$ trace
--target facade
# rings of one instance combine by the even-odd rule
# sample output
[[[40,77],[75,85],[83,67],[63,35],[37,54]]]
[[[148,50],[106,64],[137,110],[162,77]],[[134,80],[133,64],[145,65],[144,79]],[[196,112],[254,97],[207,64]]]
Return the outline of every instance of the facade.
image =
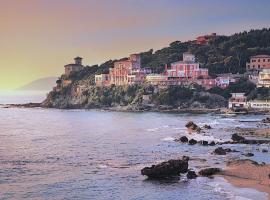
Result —
[[[265,87],[270,88],[270,69],[265,69],[260,72],[259,73],[258,81],[257,86],[258,87]]]
[[[208,69],[200,68],[199,63],[196,63],[195,60],[195,56],[189,53],[184,53],[183,56],[183,61],[179,61],[171,64],[171,68],[166,71],[166,75],[167,73],[168,77],[181,78],[190,78],[194,79],[201,78],[208,78]]]
[[[246,100],[245,93],[231,93],[232,97],[229,99],[229,103],[228,107],[231,109],[244,108],[247,106],[247,102]]]
[[[250,62],[248,62],[246,63],[246,67],[247,71],[253,71],[258,72],[262,70],[263,69],[270,69],[270,56],[268,55],[258,55],[250,57]]]
[[[256,109],[270,110],[270,100],[252,100],[254,101],[249,101],[247,106],[249,107],[247,108]]]
[[[68,76],[73,72],[75,72],[79,71],[83,69],[82,60],[82,58],[81,57],[78,57],[74,58],[74,63],[63,66],[65,67],[65,75]]]
[[[204,45],[209,43],[210,40],[215,38],[217,35],[216,33],[212,33],[211,35],[206,35],[200,36],[196,38],[196,44]]]
[[[145,76],[149,73],[151,73],[151,70],[141,68],[141,59],[139,54],[132,54],[128,60],[114,62],[114,68],[110,68],[109,70],[109,74],[107,74],[95,75],[95,81],[96,85],[100,86],[117,85],[128,85],[142,82],[145,78]]]

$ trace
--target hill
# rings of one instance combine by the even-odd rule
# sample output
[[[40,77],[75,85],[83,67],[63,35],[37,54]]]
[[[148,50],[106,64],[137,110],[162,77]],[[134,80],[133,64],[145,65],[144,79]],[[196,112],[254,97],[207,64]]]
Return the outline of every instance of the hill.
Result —
[[[32,91],[48,91],[52,90],[53,86],[55,86],[55,83],[57,79],[57,77],[45,77],[47,78],[43,78],[30,82],[30,83],[23,86],[17,89],[17,90]]]

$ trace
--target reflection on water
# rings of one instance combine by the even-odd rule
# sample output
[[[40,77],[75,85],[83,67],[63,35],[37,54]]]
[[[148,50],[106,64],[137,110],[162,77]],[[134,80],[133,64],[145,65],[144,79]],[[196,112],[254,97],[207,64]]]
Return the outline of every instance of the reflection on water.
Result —
[[[216,138],[228,139],[231,135],[222,130],[225,126],[230,126],[227,119],[219,116],[203,115],[144,113],[125,113],[94,111],[67,111],[48,109],[0,109],[0,197],[6,199],[227,199],[236,196],[225,188],[221,191],[216,188],[216,179],[199,178],[195,180],[186,180],[184,176],[179,179],[163,181],[150,181],[140,175],[140,169],[151,164],[172,158],[179,158],[186,154],[191,157],[190,167],[195,169],[204,166],[208,166],[218,162],[222,165],[225,157],[212,155],[211,153],[215,147],[191,146],[174,142],[171,138],[176,138],[187,133],[183,128],[186,122],[190,120],[197,122],[212,124],[214,128],[209,134]],[[254,158],[269,162],[264,156],[256,152]],[[231,126],[241,125],[237,118],[231,118]],[[253,195],[263,199],[264,194],[251,191]],[[237,148],[242,151],[251,147],[242,146]],[[232,153],[232,157],[240,156]],[[198,158],[206,158],[207,162]]]

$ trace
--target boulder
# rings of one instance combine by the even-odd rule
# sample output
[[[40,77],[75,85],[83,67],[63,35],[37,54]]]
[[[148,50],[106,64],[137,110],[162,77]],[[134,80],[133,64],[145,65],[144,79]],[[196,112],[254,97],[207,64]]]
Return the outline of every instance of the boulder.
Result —
[[[200,141],[200,142],[203,146],[207,146],[208,145],[208,141]]]
[[[239,136],[239,135],[235,133],[235,134],[232,135],[231,139],[236,142],[244,142],[245,140],[245,138],[241,136]]]
[[[187,143],[188,142],[188,138],[186,136],[182,136],[180,139],[181,142],[183,143]]]
[[[209,125],[205,124],[203,127],[203,128],[207,129],[211,129],[213,128]]]
[[[193,145],[197,144],[197,141],[193,139],[192,139],[190,140],[189,141],[189,145]]]
[[[213,141],[209,143],[209,146],[215,146],[217,144]]]
[[[262,123],[270,123],[270,118],[268,117],[264,119],[263,118]]]
[[[186,126],[189,130],[196,132],[200,132],[201,130],[201,128],[192,121],[191,121],[187,123]]]
[[[197,178],[197,175],[195,171],[188,171],[187,176],[188,179],[193,179]]]
[[[214,175],[221,172],[221,169],[219,168],[205,168],[207,169],[203,169],[199,171],[199,175],[207,177]]]
[[[176,160],[171,160],[155,165],[150,166],[152,167],[146,167],[141,170],[141,174],[144,175],[148,176],[148,178],[165,178],[175,176],[179,176],[181,172],[182,173],[187,173],[188,169],[188,164],[189,158],[187,157],[183,157],[182,159]]]
[[[248,152],[250,153],[245,154],[246,157],[253,157],[254,155],[255,154]]]
[[[263,153],[267,153],[269,151],[267,149],[263,149],[262,151]]]
[[[219,147],[214,150],[214,154],[219,155],[226,155],[226,150],[221,147]]]

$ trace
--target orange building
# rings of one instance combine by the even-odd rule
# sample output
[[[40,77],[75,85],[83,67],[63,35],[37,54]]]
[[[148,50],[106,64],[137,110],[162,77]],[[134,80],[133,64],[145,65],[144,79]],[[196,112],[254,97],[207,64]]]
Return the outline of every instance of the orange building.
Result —
[[[270,56],[268,55],[258,55],[250,57],[250,62],[248,62],[246,63],[246,67],[247,71],[254,71],[258,72],[264,69],[270,69]]]
[[[196,44],[204,45],[209,43],[210,40],[215,38],[217,35],[216,33],[212,33],[211,35],[206,35],[200,36],[196,38]]]

